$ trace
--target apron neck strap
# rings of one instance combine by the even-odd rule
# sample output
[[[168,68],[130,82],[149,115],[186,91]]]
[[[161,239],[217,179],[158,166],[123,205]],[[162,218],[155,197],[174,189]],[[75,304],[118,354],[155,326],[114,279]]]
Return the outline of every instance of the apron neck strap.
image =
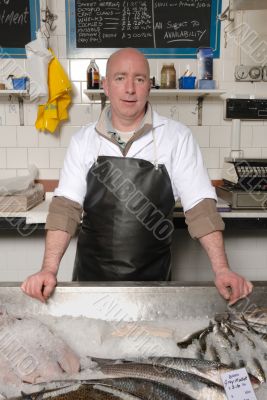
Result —
[[[156,170],[158,170],[158,162],[157,147],[156,143],[155,132],[154,128],[152,128],[153,144],[154,160],[153,162]],[[95,158],[95,164],[97,164],[98,156],[99,158],[102,142],[102,140],[100,136],[99,137],[99,146],[98,151]]]
[[[153,143],[154,153],[154,165],[156,170],[158,170],[158,163],[157,148],[156,144],[155,133],[154,128],[152,128]]]

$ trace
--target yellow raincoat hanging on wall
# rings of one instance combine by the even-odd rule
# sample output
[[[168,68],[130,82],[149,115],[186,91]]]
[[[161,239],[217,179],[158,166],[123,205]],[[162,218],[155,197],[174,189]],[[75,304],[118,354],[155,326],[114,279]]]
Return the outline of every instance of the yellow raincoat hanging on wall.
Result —
[[[51,49],[50,50],[53,55],[53,58],[49,64],[48,75],[49,98],[46,104],[39,105],[37,119],[35,125],[38,130],[44,131],[48,131],[54,133],[60,121],[68,119],[68,113],[67,109],[71,102],[71,98],[70,94],[71,90],[71,84],[66,73]]]

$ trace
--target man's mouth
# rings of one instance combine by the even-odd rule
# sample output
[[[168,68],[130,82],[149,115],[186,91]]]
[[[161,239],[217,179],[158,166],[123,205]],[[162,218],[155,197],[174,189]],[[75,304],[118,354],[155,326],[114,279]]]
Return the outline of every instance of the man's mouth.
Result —
[[[138,100],[134,98],[124,98],[126,99],[121,99],[122,101],[127,102],[135,102]]]

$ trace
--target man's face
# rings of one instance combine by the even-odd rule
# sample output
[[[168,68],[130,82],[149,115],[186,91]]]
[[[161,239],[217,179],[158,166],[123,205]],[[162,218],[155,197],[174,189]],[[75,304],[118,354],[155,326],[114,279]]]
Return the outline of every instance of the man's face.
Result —
[[[114,127],[119,129],[123,125],[130,128],[135,128],[140,122],[143,117],[150,90],[150,85],[149,68],[147,62],[142,55],[137,52],[130,49],[125,49],[117,54],[110,60],[108,68],[106,80],[104,82],[104,88],[106,95],[110,98],[112,113],[112,120]]]

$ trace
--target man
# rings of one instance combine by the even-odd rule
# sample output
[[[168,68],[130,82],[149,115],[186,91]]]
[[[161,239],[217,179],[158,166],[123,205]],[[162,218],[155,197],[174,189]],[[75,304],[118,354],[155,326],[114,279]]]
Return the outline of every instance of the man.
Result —
[[[180,198],[185,212],[186,220],[191,236],[198,239],[209,257],[215,277],[215,284],[220,294],[232,304],[252,291],[252,284],[248,281],[230,270],[225,253],[221,231],[225,228],[222,221],[216,210],[216,195],[203,164],[200,151],[188,128],[177,122],[160,116],[152,110],[148,100],[150,88],[150,75],[148,62],[138,50],[128,48],[117,51],[108,59],[104,90],[110,101],[110,106],[103,110],[97,123],[89,125],[82,129],[73,137],[67,153],[59,184],[49,210],[46,227],[47,231],[45,253],[41,271],[27,278],[22,285],[22,291],[44,302],[56,287],[56,277],[61,259],[79,223],[83,209],[83,220],[78,240],[73,279],[80,281],[129,281],[170,280],[170,249],[172,228],[171,217],[176,198]]]

